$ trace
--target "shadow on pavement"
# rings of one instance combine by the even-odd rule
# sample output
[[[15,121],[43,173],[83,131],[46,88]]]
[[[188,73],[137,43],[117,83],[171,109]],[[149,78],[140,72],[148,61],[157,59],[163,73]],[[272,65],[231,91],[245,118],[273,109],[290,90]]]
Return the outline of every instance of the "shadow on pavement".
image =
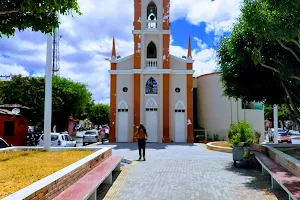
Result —
[[[264,176],[261,173],[261,166],[256,162],[251,163],[247,165],[246,163],[242,163],[242,162],[238,163],[237,167],[234,167],[233,162],[232,160],[232,164],[230,164],[226,166],[225,167],[226,170],[245,177],[245,179],[250,180],[243,184],[247,187],[256,190],[264,191],[266,195],[270,194],[274,194],[278,200],[289,200],[288,195],[283,189],[279,189],[273,190],[271,187],[271,182],[270,177]]]
[[[192,147],[193,146],[197,146],[193,144],[179,143],[171,143],[167,144],[159,143],[147,143],[146,145],[146,149],[157,149],[155,150],[165,149],[169,146],[188,146]],[[128,149],[132,151],[137,150],[138,150],[138,143],[106,143],[104,144],[99,144],[97,145],[106,146],[110,146],[114,149]]]
[[[132,151],[138,150],[138,144],[137,142],[135,143],[113,143],[97,144],[97,145],[113,147],[111,148],[115,149],[128,149]],[[189,147],[195,146],[194,144],[178,143],[163,144],[161,143],[147,143],[146,145],[146,149],[157,149],[155,150],[165,149],[169,146],[191,146]]]
[[[102,184],[98,187],[97,192],[97,199],[100,200],[104,199],[104,198],[108,192],[112,185],[108,184]],[[113,184],[119,175],[120,175],[121,171],[119,172],[113,172],[112,176]]]

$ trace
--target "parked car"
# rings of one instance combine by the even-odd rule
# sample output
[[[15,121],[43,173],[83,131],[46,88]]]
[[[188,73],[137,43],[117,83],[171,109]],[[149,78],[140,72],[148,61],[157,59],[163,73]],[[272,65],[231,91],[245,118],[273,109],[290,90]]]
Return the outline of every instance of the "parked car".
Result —
[[[288,134],[284,132],[280,132],[280,134],[278,131],[278,143],[283,143],[284,142],[291,143],[291,138]]]
[[[73,140],[67,133],[63,132],[64,133],[51,133],[51,146],[58,147],[76,147],[76,141]],[[38,146],[44,146],[44,135],[41,135],[40,137]]]
[[[279,139],[279,134],[284,133],[289,134],[282,128],[278,128],[278,137]],[[274,143],[274,128],[272,128],[271,131],[270,141],[273,141]]]
[[[98,135],[98,131],[96,130],[89,130],[85,132],[83,136],[83,145],[84,147],[86,143],[90,144],[91,143],[99,142]]]
[[[5,140],[0,137],[0,148],[5,148],[10,147],[13,145],[9,145]]]

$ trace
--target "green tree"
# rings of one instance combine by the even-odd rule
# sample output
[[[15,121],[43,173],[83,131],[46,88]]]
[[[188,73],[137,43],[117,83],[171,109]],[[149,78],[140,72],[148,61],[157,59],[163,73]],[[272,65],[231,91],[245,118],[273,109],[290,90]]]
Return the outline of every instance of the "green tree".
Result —
[[[283,104],[278,106],[278,119],[279,121],[283,121],[290,120],[290,116],[288,111],[285,105]],[[269,119],[269,120],[273,121],[274,114],[273,111],[274,110],[273,105],[266,104],[265,103],[264,108],[265,119]]]
[[[238,98],[250,101],[260,101],[269,104],[284,104],[288,111],[292,120],[300,125],[299,121],[296,119],[300,118],[300,113],[298,108],[300,107],[299,88],[299,81],[291,76],[291,74],[298,75],[299,74],[300,67],[298,62],[294,56],[284,49],[281,46],[277,41],[271,41],[267,39],[261,39],[259,43],[257,42],[257,38],[251,27],[241,19],[234,27],[231,36],[224,39],[221,43],[217,51],[220,68],[222,72],[221,79],[224,89],[224,95],[238,99]]]
[[[51,33],[54,29],[58,27],[59,23],[58,17],[58,13],[64,15],[72,15],[72,11],[74,11],[78,14],[81,14],[78,5],[77,0],[58,0],[60,1],[52,0],[4,0],[0,2],[0,38],[2,34],[3,35],[10,36],[14,35],[16,29],[21,31],[27,28],[32,28],[33,31],[39,31],[43,33]]]
[[[104,104],[92,104],[88,111],[88,118],[95,124],[99,125],[108,124],[109,122],[109,117],[110,107],[108,105]]]
[[[76,82],[70,80],[62,77],[55,76],[53,77],[52,92],[52,125],[57,124],[57,131],[65,131],[67,127],[67,122],[70,116],[79,116],[85,111],[86,107],[91,100],[91,93],[87,90],[86,85]],[[13,76],[10,81],[5,81],[2,87],[0,95],[3,99],[3,103],[10,104],[16,103],[33,108],[32,113],[30,118],[32,125],[43,125],[44,112],[45,80],[43,77],[29,77]]]
[[[263,43],[265,39],[273,42],[277,42],[281,48],[285,51],[289,53],[295,58],[298,63],[300,63],[300,16],[299,18],[300,10],[300,0],[245,0],[244,6],[241,8],[242,14],[242,20],[246,23],[251,27],[251,31],[255,34],[257,44]],[[286,63],[282,63],[273,56],[273,60],[279,64],[284,68]],[[299,76],[295,75],[291,70],[290,72],[290,76],[298,80],[300,80]],[[272,70],[277,73],[275,69]],[[257,51],[259,52],[259,48]]]

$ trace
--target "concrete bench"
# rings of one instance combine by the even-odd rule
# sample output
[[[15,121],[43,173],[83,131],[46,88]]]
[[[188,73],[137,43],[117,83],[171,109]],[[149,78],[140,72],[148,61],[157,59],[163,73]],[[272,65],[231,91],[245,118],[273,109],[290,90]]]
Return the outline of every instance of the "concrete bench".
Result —
[[[271,179],[272,189],[278,189],[282,188],[283,189],[288,193],[289,197],[289,199],[300,200],[300,178],[296,176],[283,167],[278,163],[274,161],[268,157],[264,154],[259,152],[255,152],[255,154],[256,158],[261,165],[262,167],[262,175],[266,175],[271,176]]]
[[[123,157],[119,156],[111,156],[108,158],[81,178],[68,188],[56,197],[54,200],[96,200],[97,198],[97,189],[102,183],[111,184],[112,184],[112,172],[116,171],[120,171],[120,163]]]

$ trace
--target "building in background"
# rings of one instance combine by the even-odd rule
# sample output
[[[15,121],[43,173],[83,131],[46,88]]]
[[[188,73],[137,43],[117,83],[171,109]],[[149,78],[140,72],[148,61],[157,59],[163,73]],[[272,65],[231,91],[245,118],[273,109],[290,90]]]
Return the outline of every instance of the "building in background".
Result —
[[[8,144],[12,144],[14,146],[26,146],[27,142],[28,126],[28,118],[24,116],[22,116],[21,112],[17,114],[12,112],[9,108],[5,108],[0,108],[0,137],[4,139]],[[5,105],[2,105],[2,107],[5,107]]]
[[[194,78],[194,101],[196,101],[194,112],[194,126],[198,129],[202,129],[206,130],[208,135],[218,134],[220,139],[228,140],[228,131],[230,124],[241,120],[245,121],[251,125],[254,131],[261,132],[263,137],[264,130],[264,114],[263,105],[260,103],[247,102],[240,100],[236,101],[235,99],[229,98],[223,96],[223,91],[222,84],[220,81],[220,72],[207,74]]]

